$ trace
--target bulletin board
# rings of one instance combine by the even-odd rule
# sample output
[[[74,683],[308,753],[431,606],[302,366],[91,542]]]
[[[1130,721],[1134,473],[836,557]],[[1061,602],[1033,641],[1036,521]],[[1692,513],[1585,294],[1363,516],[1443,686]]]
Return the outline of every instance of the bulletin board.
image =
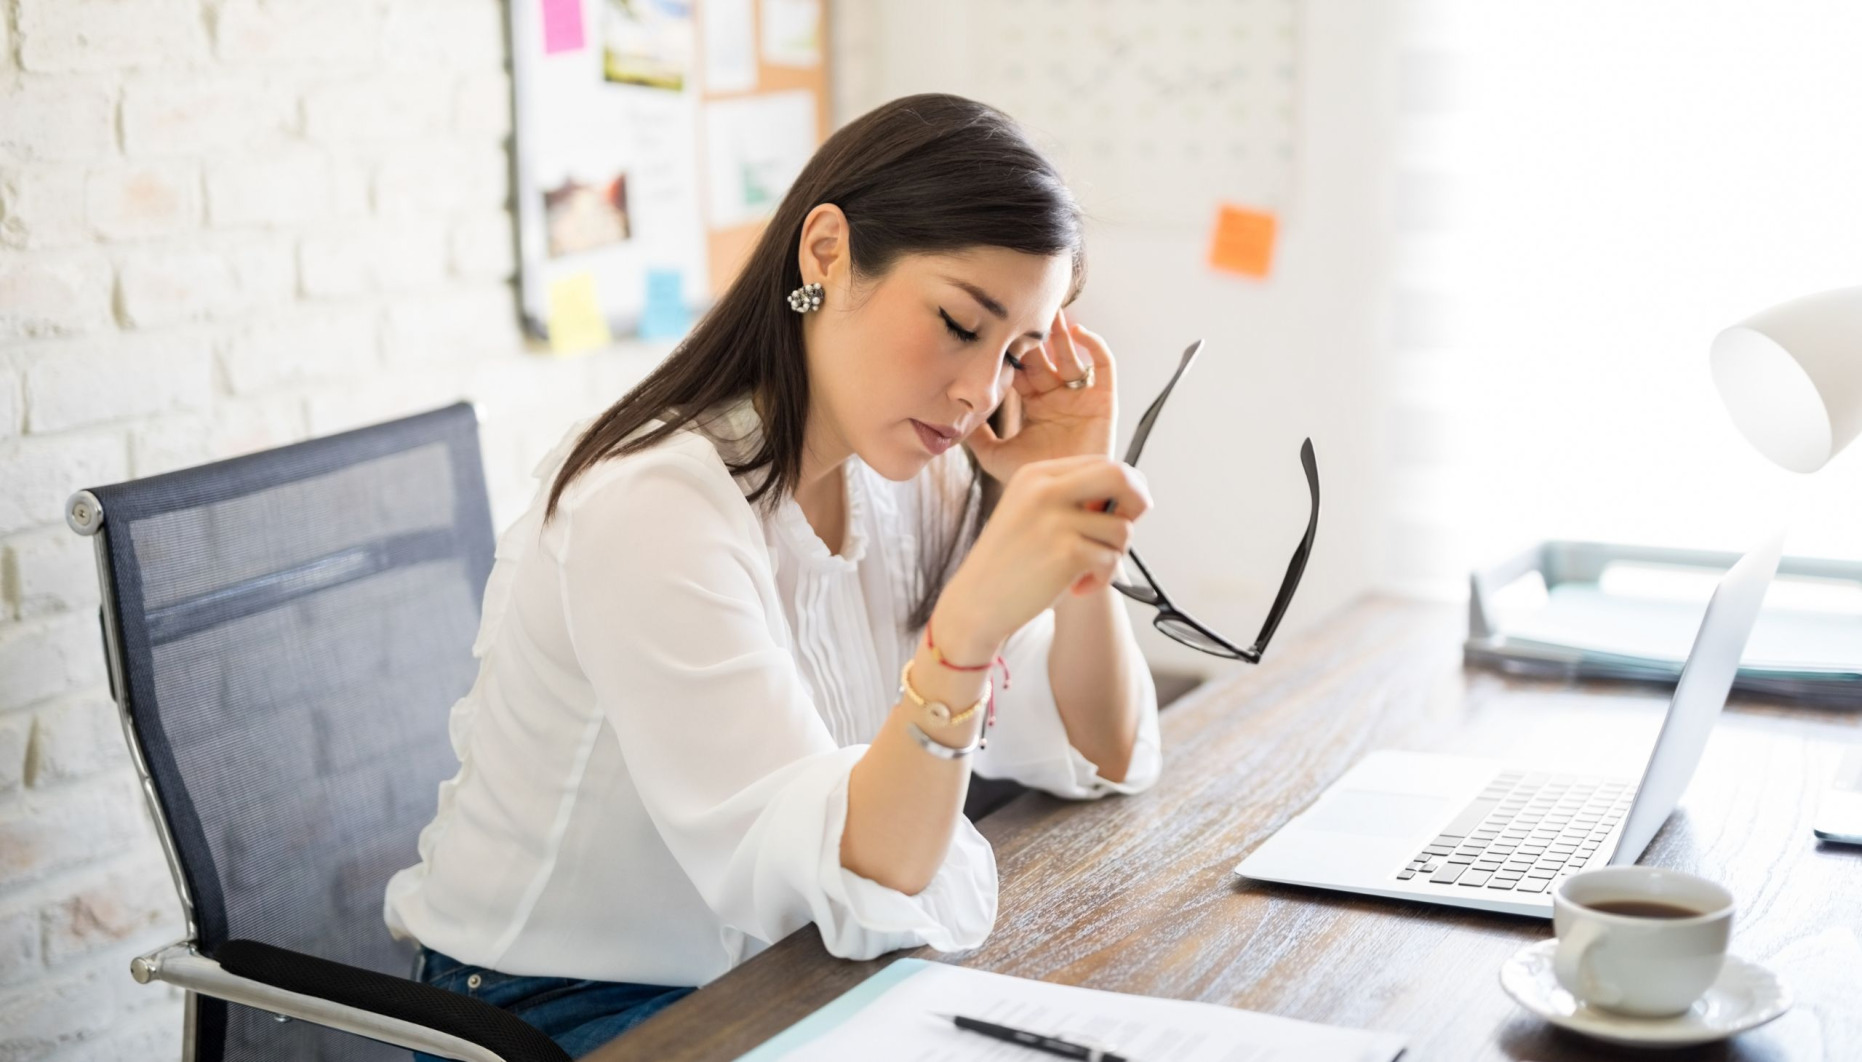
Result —
[[[600,346],[619,336],[675,338],[729,286],[778,202],[831,126],[826,0],[511,0],[520,299],[526,330],[561,354]]]

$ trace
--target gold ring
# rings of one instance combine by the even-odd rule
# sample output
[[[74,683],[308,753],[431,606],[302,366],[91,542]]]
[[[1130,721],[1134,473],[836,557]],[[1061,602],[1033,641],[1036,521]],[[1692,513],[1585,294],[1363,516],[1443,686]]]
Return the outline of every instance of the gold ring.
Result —
[[[1080,389],[1093,386],[1094,380],[1094,366],[1089,364],[1086,368],[1086,374],[1081,379],[1063,381],[1067,389]]]

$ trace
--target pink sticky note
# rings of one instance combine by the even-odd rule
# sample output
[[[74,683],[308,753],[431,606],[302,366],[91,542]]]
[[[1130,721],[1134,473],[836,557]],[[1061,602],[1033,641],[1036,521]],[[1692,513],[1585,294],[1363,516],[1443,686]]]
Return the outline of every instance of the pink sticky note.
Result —
[[[547,54],[581,50],[584,46],[584,33],[582,13],[582,0],[541,0],[544,32],[544,49]]]

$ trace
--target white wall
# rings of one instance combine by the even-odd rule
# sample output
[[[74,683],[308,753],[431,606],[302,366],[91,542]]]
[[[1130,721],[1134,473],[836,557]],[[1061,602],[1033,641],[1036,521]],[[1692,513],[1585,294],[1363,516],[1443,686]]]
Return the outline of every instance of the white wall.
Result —
[[[1297,175],[1271,278],[1265,282],[1213,272],[1206,264],[1208,232],[1161,232],[1095,222],[1088,232],[1089,283],[1077,306],[1079,320],[1107,337],[1120,364],[1121,444],[1192,338],[1207,340],[1196,367],[1175,395],[1142,459],[1158,505],[1139,530],[1138,549],[1180,606],[1243,644],[1252,641],[1303,529],[1308,500],[1296,453],[1302,437],[1313,437],[1323,490],[1320,532],[1310,567],[1280,636],[1320,620],[1375,584],[1382,574],[1382,383],[1394,79],[1390,8],[1367,0],[1310,0],[1298,7]],[[854,31],[878,60],[837,102],[849,115],[896,96],[923,91],[969,93],[978,65],[1004,61],[991,34],[987,3],[932,5],[890,0],[869,6]],[[1177,646],[1150,629],[1150,611],[1134,609],[1147,655],[1162,665],[1217,674],[1237,666]]]
[[[284,4],[237,0],[5,0],[0,3],[0,1060],[174,1057],[181,1029],[177,994],[129,980],[128,958],[181,935],[175,894],[140,803],[105,686],[89,545],[62,525],[62,505],[70,491],[303,439],[469,397],[480,403],[487,474],[501,526],[529,498],[528,469],[571,421],[617,395],[668,348],[654,343],[564,361],[524,352],[514,309],[503,5],[495,0],[334,0]]]

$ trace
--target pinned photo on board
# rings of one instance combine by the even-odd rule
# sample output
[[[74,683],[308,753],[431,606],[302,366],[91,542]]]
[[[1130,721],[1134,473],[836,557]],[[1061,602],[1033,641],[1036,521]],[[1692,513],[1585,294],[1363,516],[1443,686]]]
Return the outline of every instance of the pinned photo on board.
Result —
[[[575,176],[566,177],[558,186],[544,190],[545,215],[550,257],[561,257],[627,241],[632,234],[628,212],[626,173],[618,173],[605,180],[585,181]]]
[[[605,10],[602,29],[604,76],[610,82],[682,92],[692,75],[695,36],[691,0],[602,0]]]

